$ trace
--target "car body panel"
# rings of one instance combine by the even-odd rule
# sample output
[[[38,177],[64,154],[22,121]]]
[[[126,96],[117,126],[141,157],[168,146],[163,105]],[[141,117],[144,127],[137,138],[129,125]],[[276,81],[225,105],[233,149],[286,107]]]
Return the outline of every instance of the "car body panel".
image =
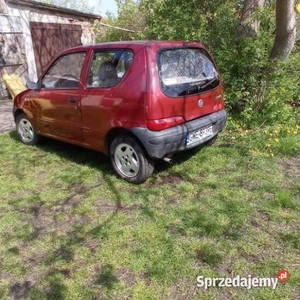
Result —
[[[144,96],[146,88],[146,76],[145,53],[143,48],[137,50],[132,64],[129,71],[116,86],[109,88],[85,88],[82,92],[81,105],[83,141],[91,148],[107,153],[106,136],[110,129],[115,128],[119,128],[130,129],[145,123],[145,105]],[[117,49],[115,46],[109,49]]]
[[[198,42],[139,41],[135,42],[118,42],[78,47],[66,50],[51,61],[39,79],[35,90],[27,90],[18,95],[14,102],[15,119],[18,112],[23,111],[30,119],[36,130],[39,134],[93,149],[108,154],[108,137],[113,130],[121,130],[132,133],[140,142],[149,156],[155,158],[162,158],[169,153],[185,150],[203,143],[217,134],[224,128],[227,116],[224,107],[223,83],[221,77],[218,77],[218,83],[216,87],[189,95],[172,97],[166,94],[162,87],[158,62],[159,53],[169,49],[201,49],[217,70],[215,64],[204,46]],[[117,84],[108,87],[90,86],[89,80],[95,52],[104,52],[123,51],[132,51],[133,55],[131,65]],[[77,53],[84,53],[84,58],[80,75],[78,79],[78,87],[58,88],[44,88],[41,83],[59,59]],[[166,118],[180,116],[184,123],[170,130],[156,132],[147,128],[147,121]],[[185,142],[190,130],[199,130],[209,124],[214,128],[212,134],[191,145],[186,145]],[[176,135],[176,131],[181,132],[180,137],[165,138],[166,134]],[[157,143],[154,148],[153,144]]]
[[[81,119],[79,106],[80,102],[80,97],[78,94],[78,90],[71,91],[59,90],[54,91],[52,90],[41,90],[39,91],[30,91],[27,95],[22,107],[21,108],[26,112],[30,112],[31,117],[34,121],[37,132],[50,136],[80,141],[82,140]],[[70,103],[69,99],[74,99],[76,103]]]

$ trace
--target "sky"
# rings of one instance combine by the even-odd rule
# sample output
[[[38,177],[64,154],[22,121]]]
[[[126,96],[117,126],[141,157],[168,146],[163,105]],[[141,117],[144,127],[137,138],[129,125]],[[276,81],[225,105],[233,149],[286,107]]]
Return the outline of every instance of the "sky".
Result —
[[[115,15],[116,17],[118,8],[116,2],[113,0],[88,0],[88,2],[86,2],[87,6],[91,8],[92,9],[87,11],[90,12],[94,14],[98,14],[103,17],[107,17],[106,16],[107,11],[109,11]],[[76,7],[76,0],[71,1],[71,2],[60,0],[35,0],[35,1],[47,3],[51,3],[58,6],[62,6],[62,7],[66,6],[70,8],[79,10],[81,6]],[[71,3],[71,6],[67,5]]]
[[[115,1],[113,0],[100,0],[101,4],[99,6],[99,0],[90,0],[89,3],[89,5],[95,7],[95,13],[100,14],[100,15],[105,17],[106,16],[106,12],[109,11],[116,15],[117,15],[117,5]]]

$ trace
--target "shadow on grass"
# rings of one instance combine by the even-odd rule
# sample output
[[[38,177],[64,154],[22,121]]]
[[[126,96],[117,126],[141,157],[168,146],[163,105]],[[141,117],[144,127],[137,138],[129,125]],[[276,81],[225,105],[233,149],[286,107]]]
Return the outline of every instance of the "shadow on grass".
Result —
[[[104,175],[111,175],[115,173],[111,164],[109,157],[105,155],[100,152],[56,140],[44,137],[42,137],[41,143],[36,146],[37,147],[45,152],[54,153],[67,160],[73,162],[77,164],[86,165],[94,169],[100,170],[101,168]],[[168,170],[172,164],[180,164],[188,160],[198,152],[202,150],[207,145],[205,144],[196,147],[192,149],[174,154],[172,157],[173,163],[168,163],[162,160],[155,161],[155,168],[154,173],[157,174]],[[16,131],[10,131],[9,136],[14,140],[21,143],[20,139]]]
[[[56,140],[44,137],[43,136],[41,141],[36,147],[46,152],[54,153],[67,160],[74,163],[82,165],[87,165],[92,168],[96,169],[100,169],[100,167],[103,167],[105,172],[113,173],[109,171],[108,164],[109,166],[110,162],[109,158],[103,154],[99,152],[95,151],[82,147]],[[8,134],[14,140],[21,143],[20,139],[16,131],[13,131]]]
[[[19,212],[21,217],[26,219],[26,225],[20,232],[16,231],[6,234],[5,243],[9,244],[14,240],[18,239],[18,246],[8,248],[10,254],[23,259],[22,245],[31,245],[42,244],[46,241],[43,249],[35,249],[30,256],[29,263],[26,263],[25,280],[33,275],[31,270],[39,269],[38,265],[43,265],[47,271],[37,276],[34,283],[10,281],[10,292],[13,297],[20,295],[46,299],[66,299],[67,287],[64,282],[72,276],[72,270],[82,267],[76,258],[76,249],[88,248],[92,256],[101,241],[112,239],[113,227],[117,214],[121,211],[141,211],[150,218],[155,217],[151,209],[147,204],[137,203],[124,206],[122,190],[118,187],[119,183],[110,175],[114,174],[109,158],[98,152],[57,141],[48,139],[44,139],[42,143],[36,147],[46,153],[55,154],[69,161],[101,171],[102,178],[91,185],[85,185],[80,182],[71,183],[69,192],[63,200],[51,207],[47,206],[38,190],[31,196],[26,195],[28,202],[13,199],[10,203],[12,209]],[[90,218],[78,214],[73,216],[73,212],[86,197],[90,191],[98,188],[104,184],[108,187],[113,203],[98,202],[105,213],[105,220],[94,225],[88,223]],[[93,283],[104,288],[105,294],[110,295],[115,288],[118,281],[113,265],[106,264],[95,276]],[[20,142],[16,131],[9,134],[12,139]],[[129,184],[123,183],[126,188]]]
[[[98,285],[100,285],[109,290],[112,290],[115,284],[117,284],[119,281],[120,280],[116,277],[114,267],[110,264],[105,264],[102,268],[100,272],[98,274],[95,283]]]
[[[11,286],[10,291],[10,299],[26,299],[27,295],[31,288],[31,284],[32,285],[30,281],[26,281],[22,284],[18,282],[17,282]]]
[[[92,254],[95,248],[104,240],[108,241],[113,238],[113,223],[120,211],[139,211],[150,219],[155,220],[156,216],[155,210],[148,205],[146,200],[142,203],[134,203],[128,206],[124,205],[123,194],[118,182],[111,176],[114,172],[108,157],[98,152],[58,141],[45,138],[42,144],[37,146],[42,151],[55,154],[79,165],[87,165],[92,168],[101,171],[102,178],[100,182],[88,187],[83,185],[70,186],[70,193],[60,205],[60,210],[44,207],[43,199],[37,199],[29,210],[21,211],[27,219],[30,215],[34,231],[22,240],[26,243],[36,240],[42,241],[47,237],[54,246],[44,249],[45,253],[39,257],[32,257],[32,263],[36,267],[41,264],[48,268],[46,274],[41,274],[37,284],[33,287],[29,286],[25,294],[38,295],[43,295],[43,299],[65,299],[66,291],[65,280],[70,277],[74,269],[83,267],[84,262],[76,262],[76,249],[89,248]],[[95,225],[87,226],[86,221],[83,216],[72,216],[72,208],[92,189],[99,187],[105,182],[112,195],[113,201],[110,207],[107,203],[99,203],[106,213],[105,220]],[[168,275],[175,274],[183,261],[183,258],[178,260],[174,267],[173,257],[180,256],[180,251],[175,247],[177,242],[172,238],[160,241],[161,252],[151,264],[145,262],[145,273],[150,278],[162,280]],[[105,264],[95,276],[93,283],[104,288],[107,295],[111,294],[118,284],[119,280],[113,265]],[[198,229],[202,227],[207,235],[214,234],[220,236],[217,222],[213,224],[207,220],[197,221],[202,214],[189,215],[190,222],[185,223],[185,227]],[[180,164],[188,159],[204,147],[199,147],[193,150],[174,155],[174,163]],[[184,180],[180,175],[171,178],[165,178],[167,184],[176,184],[178,180]],[[168,163],[159,163],[156,172],[166,171],[169,167]],[[149,246],[143,255],[152,259],[152,247]],[[61,213],[68,217],[67,224],[60,221],[57,217]],[[219,257],[206,256],[206,261],[215,264]],[[9,134],[12,139],[20,142],[17,133],[14,131]],[[13,249],[16,254],[20,253],[18,249]],[[128,189],[128,184],[124,183],[124,187]],[[15,203],[15,208],[18,208],[19,203]],[[95,244],[90,245],[91,239]],[[47,225],[51,230],[47,231]],[[134,190],[139,192],[138,188]],[[204,252],[202,248],[202,257]]]
[[[45,290],[42,290],[36,287],[32,287],[31,289],[27,291],[27,293],[29,297],[24,297],[20,298],[16,297],[11,299],[42,299],[47,300],[62,299],[62,300],[66,298],[67,291],[67,287],[63,284],[63,281],[64,277],[62,273],[54,271],[52,271],[45,275],[45,276],[42,281],[47,281],[47,286]]]
[[[47,278],[49,283],[49,290],[45,295],[47,300],[60,299],[65,299],[64,295],[67,289],[63,283],[63,277],[58,273],[54,272],[46,277],[49,277]]]
[[[14,295],[22,293],[31,297],[30,299],[69,299],[67,295],[69,287],[64,283],[72,278],[75,271],[79,269],[84,269],[85,260],[77,260],[76,255],[78,249],[89,249],[92,256],[95,252],[95,248],[99,246],[103,240],[109,240],[112,236],[111,228],[119,208],[116,207],[114,211],[99,225],[89,230],[86,228],[86,224],[70,225],[66,234],[61,235],[58,229],[52,233],[50,238],[54,248],[48,248],[42,257],[30,262],[37,265],[42,264],[47,271],[37,279],[43,284],[37,283],[28,286],[25,291],[24,286],[16,283],[13,287],[14,289]],[[97,273],[92,276],[91,286],[84,284],[84,277],[80,284],[85,293],[93,293],[96,285],[104,289],[100,292],[107,296],[113,293],[119,280],[113,265],[105,263]],[[42,234],[39,238],[40,242],[43,240]],[[90,296],[85,299],[95,299]],[[91,240],[96,244],[89,244]]]

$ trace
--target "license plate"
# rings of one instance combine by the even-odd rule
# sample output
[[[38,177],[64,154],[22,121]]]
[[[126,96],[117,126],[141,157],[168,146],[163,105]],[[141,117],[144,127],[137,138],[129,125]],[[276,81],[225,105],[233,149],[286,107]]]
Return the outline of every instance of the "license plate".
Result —
[[[186,144],[187,146],[200,141],[212,135],[213,135],[213,130],[212,125],[201,128],[195,131],[193,131],[188,134],[187,135],[186,140]]]

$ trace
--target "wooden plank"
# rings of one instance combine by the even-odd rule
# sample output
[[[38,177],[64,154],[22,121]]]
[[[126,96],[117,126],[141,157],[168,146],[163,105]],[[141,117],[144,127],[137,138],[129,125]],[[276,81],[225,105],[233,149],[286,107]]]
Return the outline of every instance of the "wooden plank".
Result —
[[[3,75],[3,80],[5,84],[13,99],[21,92],[25,90],[26,88],[18,75],[14,74],[10,75],[6,74]]]

